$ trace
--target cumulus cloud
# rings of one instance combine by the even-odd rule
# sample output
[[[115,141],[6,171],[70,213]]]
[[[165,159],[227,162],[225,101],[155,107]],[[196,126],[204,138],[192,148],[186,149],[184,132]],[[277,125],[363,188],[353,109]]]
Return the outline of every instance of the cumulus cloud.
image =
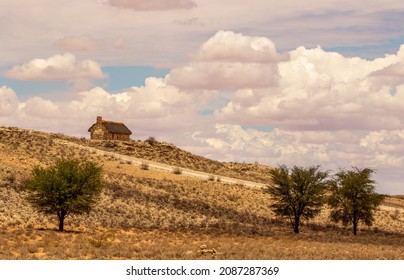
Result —
[[[244,63],[229,63],[211,62],[209,63],[200,62],[172,70],[168,77],[168,83],[172,84],[181,88],[194,89],[203,89],[218,90],[231,88],[232,89],[253,87],[255,88],[272,86],[274,84],[278,81],[278,73],[277,69],[274,65],[268,64]]]
[[[198,61],[220,61],[224,62],[269,63],[285,60],[285,56],[278,54],[274,43],[269,39],[265,37],[257,37],[247,36],[240,33],[235,33],[231,31],[219,31],[204,43],[194,57]]]
[[[141,87],[132,87],[125,91],[112,94],[99,87],[94,88],[88,91],[79,92],[80,99],[74,101],[69,105],[76,110],[90,112],[94,114],[102,112],[110,112],[110,115],[118,114],[125,118],[141,119],[148,120],[167,117],[171,114],[177,114],[182,112],[188,106],[191,108],[193,102],[190,97],[175,87],[166,85],[163,79],[150,77],[145,82],[145,86]]]
[[[264,37],[251,37],[229,31],[219,31],[205,43],[201,47],[197,53],[191,57],[190,63],[184,66],[173,69],[167,77],[167,82],[181,88],[196,89],[223,89],[230,88],[234,89],[243,88],[254,88],[269,87],[277,84],[279,77],[277,63],[285,59],[286,57],[277,53],[275,46],[270,40]]]
[[[11,116],[14,114],[18,107],[18,99],[15,92],[11,88],[3,86],[1,87],[0,88],[0,116]]]
[[[5,72],[5,76],[9,78],[21,80],[66,80],[89,79],[99,79],[105,77],[98,63],[94,61],[90,60],[77,61],[76,57],[68,52],[62,55],[55,55],[46,59],[34,59],[25,64],[18,66],[14,66],[12,69]]]
[[[336,53],[327,52],[319,48],[309,50],[302,47],[290,52],[290,60],[278,63],[280,81],[277,87],[262,89],[250,89],[246,95],[245,91],[238,90],[226,106],[216,112],[217,118],[223,122],[274,126],[286,129],[301,130],[333,130],[354,129],[359,130],[398,129],[404,126],[404,92],[403,78],[392,83],[389,78],[380,77],[376,84],[374,78],[375,74],[395,66],[401,59],[399,55],[392,55],[370,61],[357,58],[346,58]]]
[[[141,11],[153,11],[164,10],[187,9],[191,9],[196,7],[196,2],[189,0],[146,0],[148,1],[140,0],[109,0],[109,4],[113,6]]]
[[[41,119],[60,119],[65,117],[61,114],[61,110],[58,105],[53,102],[49,100],[43,99],[42,97],[34,96],[36,97],[29,98],[24,104],[23,110],[24,112],[27,116],[32,116]]]
[[[390,65],[380,70],[374,72],[370,75],[373,83],[376,87],[381,88],[385,86],[387,83],[391,88],[392,86],[392,93],[396,92],[395,91],[394,87],[398,86],[404,83],[404,56],[403,56],[400,62],[395,63]],[[404,45],[403,44],[402,49],[404,49]]]
[[[99,47],[97,42],[94,40],[90,38],[83,36],[69,36],[58,40],[55,42],[55,46],[60,49],[64,51],[74,52],[75,51],[91,51],[95,50]]]

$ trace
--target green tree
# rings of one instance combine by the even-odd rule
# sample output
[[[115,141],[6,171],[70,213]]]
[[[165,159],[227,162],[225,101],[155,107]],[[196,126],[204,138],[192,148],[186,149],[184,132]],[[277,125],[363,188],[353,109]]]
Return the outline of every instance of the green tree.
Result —
[[[65,159],[59,159],[54,165],[47,168],[35,167],[32,172],[32,177],[27,182],[27,189],[30,193],[27,197],[28,201],[38,210],[46,214],[57,214],[59,225],[59,231],[64,231],[64,221],[66,217],[72,214],[80,214],[89,213],[93,206],[96,202],[103,188],[101,181],[102,168],[93,162],[85,161],[81,162],[77,160]]]
[[[331,194],[328,203],[331,208],[330,218],[335,222],[341,222],[345,225],[352,224],[354,236],[357,234],[358,224],[361,220],[366,225],[371,226],[374,220],[373,213],[383,201],[383,196],[375,192],[374,180],[372,178],[373,170],[369,168],[360,169],[355,167],[350,171],[342,170],[336,174],[334,178],[331,182]]]
[[[324,197],[327,186],[327,182],[328,172],[319,171],[320,166],[313,166],[306,168],[294,166],[290,171],[284,164],[270,171],[271,183],[268,187],[268,191],[272,197],[273,201],[271,207],[276,215],[288,218],[292,226],[295,233],[299,233],[301,226],[301,219],[309,220],[319,214],[324,203]]]

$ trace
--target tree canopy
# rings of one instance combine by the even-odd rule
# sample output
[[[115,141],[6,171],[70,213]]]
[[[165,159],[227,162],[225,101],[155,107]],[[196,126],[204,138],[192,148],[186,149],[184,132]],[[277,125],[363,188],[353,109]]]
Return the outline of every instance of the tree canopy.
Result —
[[[351,170],[342,170],[336,174],[331,182],[331,194],[328,203],[332,209],[330,214],[331,218],[334,222],[340,222],[344,225],[352,224],[354,236],[357,234],[358,224],[361,220],[366,225],[371,226],[374,220],[373,213],[382,202],[383,200],[383,196],[375,192],[375,182],[372,178],[373,170],[369,168],[360,169],[355,167]]]
[[[102,168],[93,162],[70,159],[58,159],[54,165],[46,168],[36,166],[32,172],[32,177],[27,182],[27,189],[30,193],[27,198],[30,203],[38,210],[46,214],[56,214],[59,222],[59,231],[64,231],[64,221],[66,217],[72,214],[80,214],[89,213],[93,206],[96,202],[103,188],[101,181]]]
[[[282,165],[277,168],[272,169],[270,172],[272,182],[268,187],[268,192],[271,194],[273,202],[271,207],[276,215],[279,216],[288,218],[292,226],[295,233],[299,233],[301,225],[301,218],[308,220],[319,214],[324,203],[324,197],[327,186],[326,180],[328,176],[328,172],[320,171],[320,166],[313,166],[306,168],[294,166],[292,169],[288,169],[285,165]]]

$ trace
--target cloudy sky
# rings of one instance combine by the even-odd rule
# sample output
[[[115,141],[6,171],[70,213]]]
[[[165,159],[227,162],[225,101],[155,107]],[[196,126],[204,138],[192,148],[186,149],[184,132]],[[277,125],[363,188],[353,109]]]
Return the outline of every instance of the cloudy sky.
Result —
[[[0,125],[19,127],[79,136],[88,136],[87,130],[99,114],[105,119],[125,122],[134,134],[132,139],[144,139],[152,135],[161,141],[169,142],[197,154],[224,161],[257,162],[274,166],[281,164],[305,166],[320,164],[324,170],[336,171],[354,166],[376,168],[377,189],[383,193],[404,194],[404,2],[397,0],[287,0],[279,1],[257,0],[38,0],[0,0]]]

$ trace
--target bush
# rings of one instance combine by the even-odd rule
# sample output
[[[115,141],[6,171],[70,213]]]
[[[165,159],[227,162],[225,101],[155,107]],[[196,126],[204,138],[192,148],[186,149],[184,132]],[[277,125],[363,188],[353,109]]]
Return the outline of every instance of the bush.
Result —
[[[149,138],[144,141],[152,146],[156,145],[158,142],[154,137],[150,136]]]
[[[173,174],[178,174],[176,175],[182,174],[182,170],[178,167],[174,167],[176,168],[173,168]]]
[[[104,143],[104,147],[109,148],[113,148],[117,147],[118,144],[115,142],[108,140]]]
[[[149,164],[147,163],[141,163],[140,168],[143,170],[149,170]]]

